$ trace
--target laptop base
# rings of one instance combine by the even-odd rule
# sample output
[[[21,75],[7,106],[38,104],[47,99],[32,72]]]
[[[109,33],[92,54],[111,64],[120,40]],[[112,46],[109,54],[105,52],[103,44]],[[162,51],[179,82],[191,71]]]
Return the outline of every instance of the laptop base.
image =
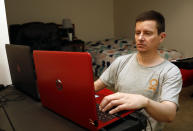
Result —
[[[134,113],[130,114],[127,116],[111,124],[99,130],[102,131],[125,131],[127,130],[131,131],[129,130],[134,131],[141,131],[141,130],[146,128],[147,124],[147,120],[146,116],[141,113],[136,111],[137,112],[132,112]]]

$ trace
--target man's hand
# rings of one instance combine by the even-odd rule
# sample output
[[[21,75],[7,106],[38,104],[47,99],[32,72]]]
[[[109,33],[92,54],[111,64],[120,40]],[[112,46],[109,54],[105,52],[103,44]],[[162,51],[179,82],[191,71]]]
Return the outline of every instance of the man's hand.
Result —
[[[104,97],[101,103],[99,108],[104,112],[110,110],[110,111],[108,112],[111,114],[113,114],[123,110],[128,110],[139,109],[145,107],[148,103],[148,101],[149,99],[141,95],[135,94],[121,93],[120,92]],[[112,108],[113,108],[111,111],[110,109]],[[114,108],[112,107],[114,107],[116,108]]]
[[[104,97],[99,107],[103,112],[108,111],[109,111],[110,114],[113,114],[119,112],[123,110],[135,110],[139,109],[144,108],[148,114],[156,120],[160,121],[161,122],[170,122],[174,120],[176,113],[176,111],[177,107],[175,103],[168,101],[157,102],[147,98],[141,95],[135,94],[119,93],[120,92]]]

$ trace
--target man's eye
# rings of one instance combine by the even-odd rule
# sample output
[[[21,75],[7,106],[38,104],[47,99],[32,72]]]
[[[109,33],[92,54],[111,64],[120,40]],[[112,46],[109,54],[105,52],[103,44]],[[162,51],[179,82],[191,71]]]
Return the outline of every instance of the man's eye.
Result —
[[[135,32],[136,35],[140,35],[140,32]]]
[[[146,35],[151,35],[153,33],[149,32],[145,32]]]

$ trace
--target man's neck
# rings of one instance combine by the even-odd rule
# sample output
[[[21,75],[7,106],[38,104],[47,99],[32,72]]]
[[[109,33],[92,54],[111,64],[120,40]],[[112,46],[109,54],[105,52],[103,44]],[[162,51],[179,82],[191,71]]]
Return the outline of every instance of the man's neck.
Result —
[[[137,55],[137,60],[139,64],[145,66],[146,67],[150,67],[155,66],[161,64],[164,60],[157,52],[153,52],[149,53],[145,52],[138,52]]]

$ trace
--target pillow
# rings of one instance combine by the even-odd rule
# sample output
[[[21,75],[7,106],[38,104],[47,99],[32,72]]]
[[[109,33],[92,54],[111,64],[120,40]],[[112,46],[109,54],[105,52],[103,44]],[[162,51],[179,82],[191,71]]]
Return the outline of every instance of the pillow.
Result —
[[[183,83],[183,87],[186,87],[193,84],[193,69],[187,70],[189,69],[184,69],[180,68],[180,69],[182,76]]]

